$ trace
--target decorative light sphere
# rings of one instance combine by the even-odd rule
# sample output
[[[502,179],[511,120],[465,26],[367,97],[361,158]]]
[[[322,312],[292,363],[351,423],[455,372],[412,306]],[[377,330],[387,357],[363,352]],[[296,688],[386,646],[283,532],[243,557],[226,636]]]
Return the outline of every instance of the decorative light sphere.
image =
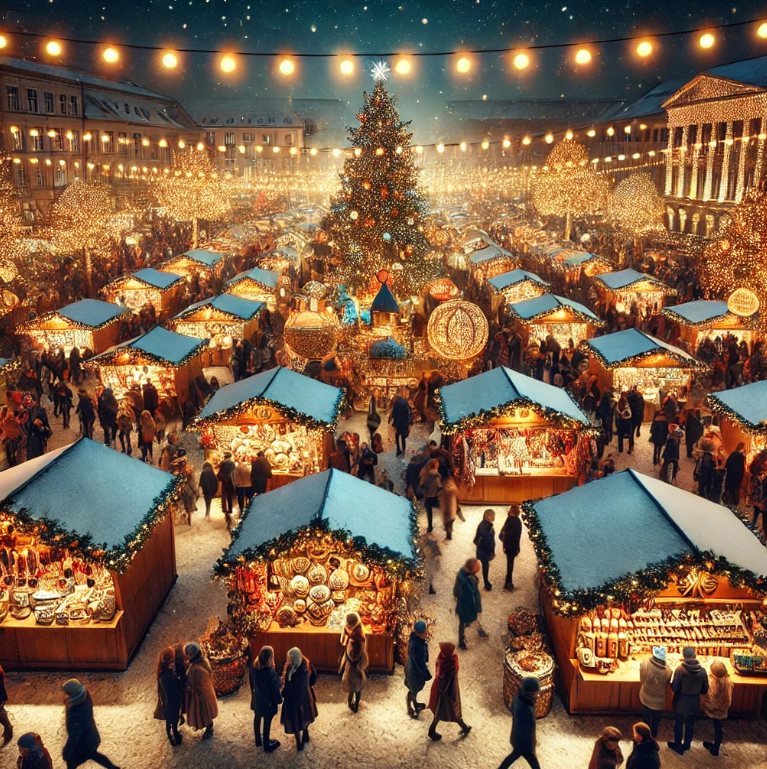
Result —
[[[452,360],[468,360],[480,354],[487,343],[489,328],[487,319],[482,311],[477,305],[463,300],[455,299],[442,304],[435,309],[430,316],[427,328],[427,335],[430,346],[439,356]]]
[[[358,220],[359,215],[358,211],[354,210],[353,209],[350,213],[350,218],[354,221]]]
[[[120,56],[119,51],[114,47],[110,46],[105,48],[102,54],[102,57],[104,61],[111,64],[119,61]]]
[[[175,69],[178,64],[178,57],[176,53],[172,51],[168,51],[163,54],[161,60],[162,66],[167,69]]]
[[[294,74],[296,69],[295,62],[290,58],[283,58],[279,63],[278,68],[279,72],[284,76],[289,76]]]
[[[650,56],[653,52],[654,48],[653,43],[649,40],[642,40],[637,44],[636,49],[636,54],[641,58],[646,58]]]
[[[63,50],[62,46],[60,42],[56,40],[49,40],[45,46],[45,50],[48,55],[53,56],[60,56]]]
[[[384,232],[382,236],[383,240],[386,242],[390,242],[392,238],[391,234],[388,232]]]
[[[291,314],[284,326],[283,335],[286,344],[297,354],[307,359],[318,359],[334,350],[337,342],[338,325],[334,317],[314,311],[308,310]]]
[[[757,28],[756,33],[759,38],[763,39],[767,39],[767,22],[762,22]]]
[[[350,76],[354,73],[355,67],[353,59],[349,58],[345,58],[340,61],[339,66],[339,70],[342,75],[346,76]]]
[[[575,62],[580,65],[584,65],[589,64],[592,60],[592,55],[591,51],[587,48],[581,48],[576,51],[575,56]]]
[[[412,64],[409,58],[405,57],[399,57],[394,66],[394,70],[397,74],[405,76],[411,74],[412,70]]]
[[[523,52],[519,52],[514,56],[513,60],[513,64],[514,68],[520,71],[524,70],[528,68],[530,64],[530,57],[527,53]]]
[[[704,49],[711,49],[715,45],[716,39],[714,35],[710,32],[706,32],[701,35],[698,40],[699,46]]]
[[[460,56],[456,62],[456,71],[461,74],[465,74],[471,71],[471,61],[468,57],[464,56]]]
[[[7,47],[8,43],[8,38],[4,35],[0,35],[0,49],[3,49]]]
[[[234,56],[227,54],[222,56],[219,63],[219,66],[222,72],[226,73],[230,73],[234,72],[237,66]]]

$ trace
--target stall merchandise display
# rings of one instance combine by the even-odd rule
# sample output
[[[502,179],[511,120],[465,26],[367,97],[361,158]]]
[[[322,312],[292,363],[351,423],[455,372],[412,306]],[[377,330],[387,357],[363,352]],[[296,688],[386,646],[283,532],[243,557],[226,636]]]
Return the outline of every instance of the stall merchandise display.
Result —
[[[532,323],[527,327],[531,339],[535,339],[539,341],[545,341],[550,334],[557,341],[562,348],[567,348],[571,341],[576,345],[581,341],[587,338],[590,332],[588,323],[570,322],[564,323]]]
[[[208,321],[204,323],[196,322],[179,321],[174,323],[173,329],[178,333],[192,337],[204,337],[209,339],[212,346],[224,348],[232,347],[232,339],[241,339],[243,335],[243,322]]]
[[[141,388],[147,381],[151,381],[157,389],[160,397],[171,397],[175,395],[175,377],[174,370],[163,366],[147,365],[134,365],[114,366],[104,365],[99,367],[100,378],[103,385],[112,389],[116,394],[121,395],[137,388]]]
[[[656,405],[660,405],[660,394],[674,391],[678,396],[686,390],[691,377],[688,369],[667,367],[651,368],[621,367],[613,370],[613,391],[617,393],[630,390],[636,385],[646,401],[650,401]]]
[[[123,289],[115,293],[114,298],[117,303],[131,310],[137,312],[148,303],[152,304],[156,308],[161,307],[162,297],[162,293],[159,289],[144,288],[140,289]]]
[[[77,347],[81,350],[88,348],[92,345],[93,339],[92,331],[81,329],[67,329],[55,330],[51,330],[34,330],[25,332],[38,346],[54,350],[62,347],[66,353],[70,352],[73,347]]]

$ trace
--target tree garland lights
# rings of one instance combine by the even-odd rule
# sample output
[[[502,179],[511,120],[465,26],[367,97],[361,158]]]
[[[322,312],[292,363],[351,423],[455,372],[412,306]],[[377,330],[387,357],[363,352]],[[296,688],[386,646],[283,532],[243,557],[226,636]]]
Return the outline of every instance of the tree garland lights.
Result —
[[[654,232],[663,230],[664,203],[649,173],[637,171],[618,183],[610,195],[607,213],[608,220],[615,228],[629,233],[636,238]]]
[[[522,515],[539,562],[539,572],[551,594],[553,607],[557,614],[565,616],[576,616],[601,606],[612,604],[636,605],[640,601],[656,594],[668,586],[672,579],[695,568],[726,577],[734,587],[745,587],[760,595],[767,593],[767,577],[760,577],[731,563],[725,557],[718,557],[709,551],[695,551],[682,554],[651,564],[640,572],[627,574],[594,589],[567,591],[562,587],[560,571],[553,559],[547,539],[541,528],[534,502],[528,501],[522,504]]]

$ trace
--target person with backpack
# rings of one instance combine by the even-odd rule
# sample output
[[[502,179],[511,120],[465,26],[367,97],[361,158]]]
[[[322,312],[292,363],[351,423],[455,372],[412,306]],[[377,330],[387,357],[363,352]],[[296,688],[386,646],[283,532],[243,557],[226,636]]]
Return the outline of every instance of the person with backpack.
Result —
[[[375,484],[375,467],[378,462],[378,456],[369,446],[366,442],[362,442],[359,461],[357,468],[357,477],[362,480],[366,480],[371,483]]]

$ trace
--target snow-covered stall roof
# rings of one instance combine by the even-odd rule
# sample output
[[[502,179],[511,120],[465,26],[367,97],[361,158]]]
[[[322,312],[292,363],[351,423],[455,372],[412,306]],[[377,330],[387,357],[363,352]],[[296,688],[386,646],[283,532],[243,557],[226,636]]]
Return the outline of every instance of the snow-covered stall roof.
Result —
[[[501,258],[510,258],[513,256],[510,252],[495,244],[493,244],[473,252],[470,257],[470,262],[475,265],[481,264],[490,261]]]
[[[726,301],[714,300],[697,300],[664,308],[663,314],[679,322],[690,325],[698,326],[705,325],[718,320],[723,320],[729,317],[737,317],[730,313]]]
[[[545,288],[551,287],[549,283],[536,274],[519,268],[517,268],[488,279],[488,283],[495,291],[500,292],[509,287],[527,281],[537,284]]]
[[[705,368],[705,365],[683,350],[647,334],[635,328],[631,328],[589,339],[583,342],[588,351],[594,353],[597,357],[607,368],[630,365],[635,362],[650,355],[664,355],[677,361],[682,367],[697,368]]]
[[[767,380],[761,380],[735,388],[712,393],[707,396],[706,403],[715,411],[733,419],[747,431],[767,434]]]
[[[181,276],[168,272],[161,271],[153,268],[142,268],[142,269],[116,279],[107,285],[105,289],[119,288],[120,285],[131,278],[135,279],[151,288],[156,288],[161,290],[165,290],[175,285],[183,280]]]
[[[106,325],[123,315],[129,313],[128,309],[115,304],[95,299],[83,299],[56,310],[48,312],[38,317],[18,325],[17,330],[22,332],[26,330],[38,328],[56,317],[63,319],[82,329],[96,329]]]
[[[254,267],[235,276],[226,283],[226,286],[233,286],[245,280],[249,280],[271,289],[277,288],[279,273],[270,270],[266,270],[259,267]]]
[[[594,280],[602,284],[610,290],[616,290],[627,289],[636,284],[646,281],[665,293],[676,295],[676,290],[654,276],[629,268],[623,270],[603,273],[594,277]]]
[[[592,311],[584,305],[565,297],[548,293],[544,293],[540,296],[519,301],[508,305],[509,313],[526,322],[530,322],[564,309],[570,311],[578,318],[596,325],[602,325],[603,321]]]
[[[210,268],[215,266],[225,258],[225,254],[221,252],[204,249],[193,249],[169,258],[162,264],[170,264],[173,262],[185,257],[190,260],[198,263],[206,267]]]
[[[209,345],[209,340],[176,333],[157,325],[147,333],[126,342],[121,343],[90,359],[89,363],[96,362],[107,364],[122,353],[131,352],[146,356],[160,365],[179,367],[198,354]]]
[[[247,299],[228,294],[222,294],[215,297],[202,300],[192,304],[175,316],[176,319],[181,319],[189,316],[206,307],[210,307],[240,320],[250,320],[260,312],[265,306],[263,302]]]
[[[572,255],[565,257],[562,261],[562,265],[568,268],[577,268],[593,262],[606,265],[613,265],[614,263],[606,257],[588,252],[584,253],[573,253]]]

